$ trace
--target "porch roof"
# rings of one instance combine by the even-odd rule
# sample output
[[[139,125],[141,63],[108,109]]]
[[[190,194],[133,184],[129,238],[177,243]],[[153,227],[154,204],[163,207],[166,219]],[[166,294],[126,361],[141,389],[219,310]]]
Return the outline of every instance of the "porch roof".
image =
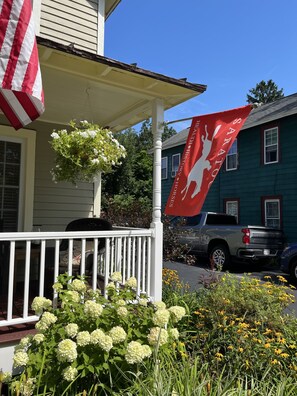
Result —
[[[122,0],[106,0],[105,5],[105,18],[107,19],[118,5],[121,1]]]
[[[86,51],[76,49],[75,46],[66,46],[44,38],[38,37],[39,54],[45,95],[46,109],[40,120],[61,124],[66,124],[72,119],[85,119],[97,123],[103,127],[107,126],[114,131],[120,131],[136,124],[152,116],[152,102],[156,99],[163,99],[165,111],[206,91],[206,85],[187,82],[185,79],[177,79],[142,69],[133,64],[129,65],[103,56],[92,54]]]

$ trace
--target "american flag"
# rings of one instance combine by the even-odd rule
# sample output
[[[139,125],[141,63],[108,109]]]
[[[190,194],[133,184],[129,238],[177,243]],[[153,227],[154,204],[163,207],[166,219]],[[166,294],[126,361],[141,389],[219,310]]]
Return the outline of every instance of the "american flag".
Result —
[[[28,124],[40,116],[44,111],[44,99],[38,53],[34,27],[31,0],[0,0],[0,108],[14,128],[18,129]]]

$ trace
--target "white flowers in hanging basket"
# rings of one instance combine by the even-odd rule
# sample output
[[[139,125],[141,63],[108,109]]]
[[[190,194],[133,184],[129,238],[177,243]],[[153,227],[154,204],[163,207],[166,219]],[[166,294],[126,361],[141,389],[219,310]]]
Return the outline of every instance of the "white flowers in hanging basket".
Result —
[[[100,172],[110,172],[113,166],[119,164],[121,158],[125,158],[126,152],[125,148],[114,138],[111,131],[100,127],[87,121],[81,121],[78,123],[72,120],[69,124],[71,129],[68,132],[66,129],[55,131],[51,134],[52,139],[50,143],[56,155],[55,162],[55,166],[51,171],[54,181],[68,181],[75,184],[80,181],[92,182]]]

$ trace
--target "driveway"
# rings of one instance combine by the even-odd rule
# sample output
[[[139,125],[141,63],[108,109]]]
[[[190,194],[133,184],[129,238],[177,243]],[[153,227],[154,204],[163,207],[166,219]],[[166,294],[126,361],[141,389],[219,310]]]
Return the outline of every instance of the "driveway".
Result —
[[[201,279],[209,276],[211,272],[206,262],[202,262],[198,265],[188,265],[183,263],[175,262],[164,262],[163,267],[171,269],[177,271],[180,279],[182,281],[189,284],[191,290],[196,290],[202,287],[201,283]],[[280,275],[287,279],[289,283],[290,281],[288,275],[275,268],[264,267],[260,270],[254,266],[245,265],[240,269],[236,268],[236,270],[230,270],[230,273],[232,273],[236,276],[240,277],[245,274],[249,274],[249,276],[252,276],[264,281],[264,276],[271,276],[272,280],[277,280],[277,276]],[[295,297],[295,301],[286,312],[293,312],[297,317],[297,289],[291,291]]]

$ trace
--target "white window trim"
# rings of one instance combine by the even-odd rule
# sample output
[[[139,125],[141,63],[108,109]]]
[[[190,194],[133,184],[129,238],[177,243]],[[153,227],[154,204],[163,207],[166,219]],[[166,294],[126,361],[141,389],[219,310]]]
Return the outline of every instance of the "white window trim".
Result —
[[[29,232],[32,231],[33,223],[33,212],[34,192],[35,170],[35,157],[36,135],[36,131],[21,129],[16,132],[13,128],[6,126],[0,126],[0,138],[7,141],[21,143],[21,164],[20,187],[19,212],[18,225],[18,231],[25,231]]]
[[[269,128],[264,130],[263,138],[264,140],[263,144],[264,150],[263,156],[265,165],[270,164],[278,163],[279,161],[279,129],[276,125],[276,127]],[[275,128],[277,131],[277,142],[276,144],[277,148],[276,155],[277,153],[276,160],[277,161],[269,161],[269,163],[266,159],[266,148],[270,146],[267,146],[266,143],[266,133],[274,130]]]
[[[237,170],[238,168],[238,147],[237,145],[237,149],[236,153],[231,154],[227,153],[226,158],[226,164],[225,169],[226,171],[230,171]],[[232,167],[228,167],[228,157],[232,155],[232,156],[235,155],[236,157],[236,163],[235,167],[231,168]],[[237,139],[235,139],[233,143],[233,145],[236,140],[237,142]]]
[[[38,35],[40,34],[40,28],[41,10],[41,0],[32,0],[32,7],[33,17],[35,28],[35,34]]]
[[[179,165],[180,163],[180,153],[176,153],[178,154],[173,154],[171,160],[171,177],[174,178],[175,178],[175,177],[177,173],[178,169],[175,172],[173,169],[173,159],[174,157],[178,157],[179,159]]]
[[[239,204],[238,200],[233,199],[233,201],[231,198],[230,200],[226,200],[225,202],[225,206],[226,214],[229,214],[227,209],[228,205],[228,204],[232,203],[232,204],[236,203],[237,211],[237,215],[235,215],[237,219],[237,223],[239,219]]]
[[[162,173],[162,169],[166,169],[166,177],[162,177],[162,180],[164,180],[168,178],[168,157],[166,156],[167,157],[162,157],[161,160],[161,175]],[[166,167],[164,168],[162,168],[162,164],[163,160],[166,160]]]
[[[279,227],[281,224],[281,209],[280,207],[281,203],[279,198],[266,198],[268,199],[264,199],[264,214],[265,226],[267,226],[267,203],[273,202],[277,202],[278,204],[278,217],[275,219],[278,219],[279,223]]]

